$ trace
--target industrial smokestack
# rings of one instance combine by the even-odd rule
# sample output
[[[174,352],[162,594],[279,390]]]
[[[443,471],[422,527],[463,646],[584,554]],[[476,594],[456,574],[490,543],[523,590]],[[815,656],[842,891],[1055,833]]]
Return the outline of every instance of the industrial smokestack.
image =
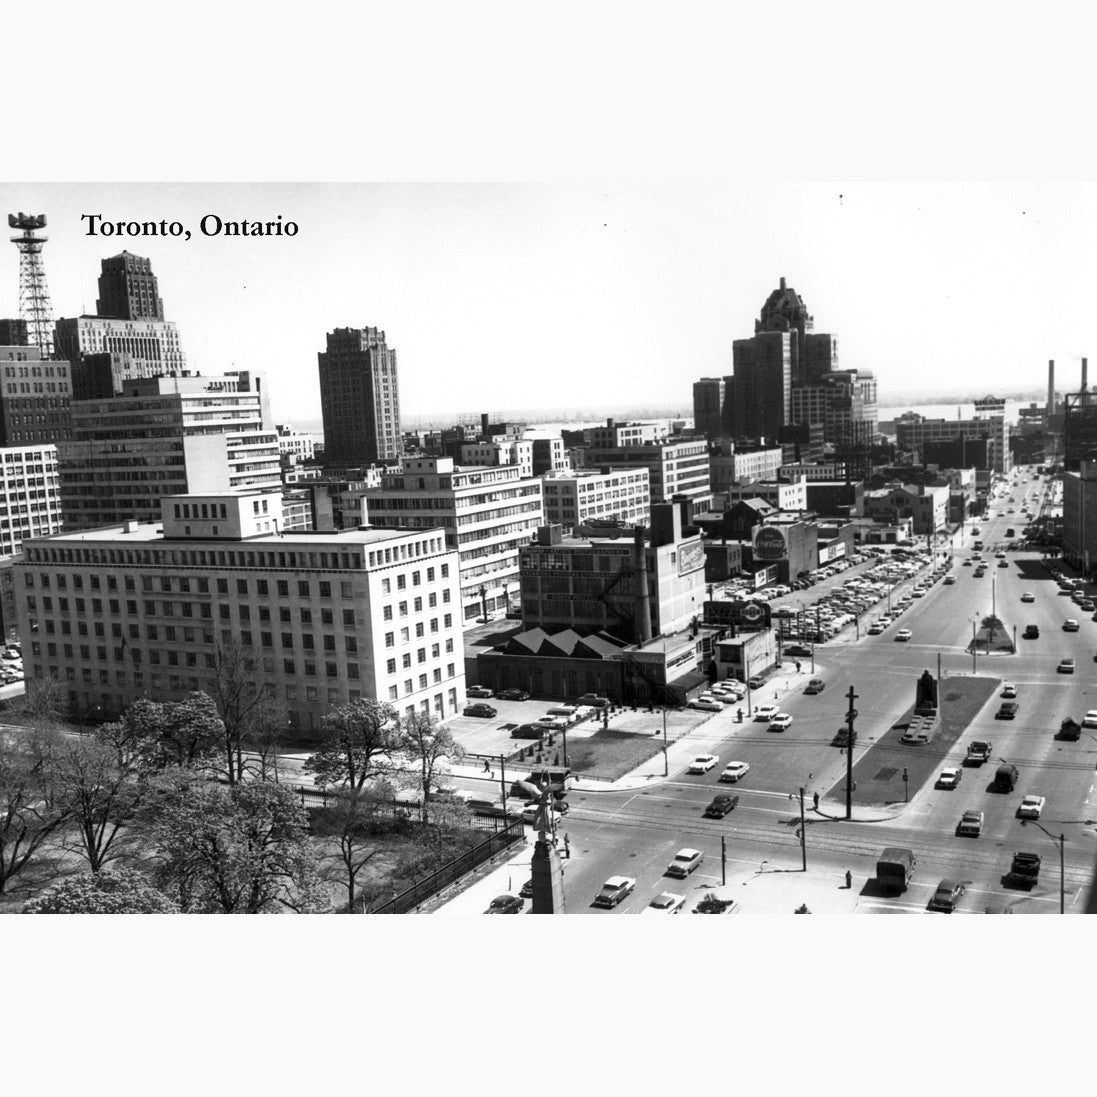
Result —
[[[644,531],[644,526],[637,526],[634,531],[633,562],[634,630],[637,642],[641,644],[649,642],[652,638],[650,601]]]
[[[1054,360],[1049,360],[1048,367],[1048,386],[1046,410],[1046,415],[1051,416],[1054,412]]]
[[[1081,360],[1081,391],[1084,392],[1087,390],[1087,379],[1088,369],[1087,358],[1083,357]]]

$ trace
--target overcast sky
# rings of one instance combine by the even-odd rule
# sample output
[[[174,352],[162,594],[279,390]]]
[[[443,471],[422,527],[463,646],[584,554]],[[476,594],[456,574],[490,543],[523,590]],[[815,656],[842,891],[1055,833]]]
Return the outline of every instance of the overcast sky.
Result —
[[[1059,388],[1075,380],[1087,343],[1095,283],[1094,185],[834,184],[333,184],[298,185],[0,184],[6,211],[48,214],[45,264],[55,317],[94,312],[100,260],[124,249],[151,258],[168,319],[177,322],[190,367],[209,374],[230,367],[267,370],[278,420],[320,418],[316,355],[333,326],[380,326],[398,354],[402,405],[407,426],[421,415],[440,422],[457,412],[647,404],[689,410],[694,379],[731,372],[732,340],[750,336],[760,307],[781,276],[804,297],[818,330],[838,334],[842,367],[875,370],[883,405],[894,392],[998,392],[1044,388],[1048,358],[1057,359]],[[84,212],[123,221],[178,220],[191,230],[191,240],[88,236]],[[296,237],[203,237],[198,224],[207,212],[228,220],[295,220]],[[18,316],[18,255],[10,244],[0,274],[0,316]]]

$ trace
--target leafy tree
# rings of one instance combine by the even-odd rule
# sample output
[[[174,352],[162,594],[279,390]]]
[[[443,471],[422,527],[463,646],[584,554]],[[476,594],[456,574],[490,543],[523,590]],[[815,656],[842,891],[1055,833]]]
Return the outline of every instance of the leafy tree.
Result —
[[[155,781],[156,793],[144,812],[147,828],[162,858],[160,876],[164,889],[174,896],[183,912],[264,913],[288,908],[300,911],[320,911],[331,905],[318,874],[309,840],[307,814],[290,789],[268,782],[245,782],[231,787],[199,779],[194,773],[178,769],[167,772]]]
[[[284,715],[273,702],[264,684],[262,654],[245,645],[233,643],[217,647],[215,673],[207,681],[207,690],[223,723],[221,752],[229,785],[244,780],[249,766],[249,754],[255,753],[264,776],[268,770],[275,748],[279,745],[287,723]]]
[[[395,770],[397,758],[404,744],[404,737],[395,711],[391,705],[371,699],[360,699],[333,709],[321,722],[321,746],[305,761],[304,770],[313,773],[318,784],[323,788],[343,786],[361,790],[369,779],[390,774]]]
[[[25,724],[53,725],[68,719],[70,712],[69,689],[58,679],[49,678],[31,678],[26,681],[26,690],[23,697],[10,703],[8,710],[13,718]]]
[[[76,847],[87,860],[91,873],[98,873],[119,854],[115,840],[132,819],[141,797],[142,787],[134,778],[132,767],[121,761],[112,739],[112,734],[109,730],[101,740],[98,736],[83,736],[66,739],[55,752],[52,769],[55,794],[76,835]]]
[[[193,692],[178,702],[156,702],[145,699],[138,700],[124,713],[117,727],[112,725],[104,731],[104,738],[115,746],[121,758],[130,758],[142,772],[154,772],[175,766],[196,768],[211,764],[224,737],[224,725],[212,700],[205,693]]]
[[[24,904],[23,912],[30,914],[154,914],[179,912],[178,905],[152,885],[141,873],[126,869],[117,869],[107,872],[82,874],[62,881],[48,888],[40,895]]]
[[[27,865],[68,819],[66,806],[55,797],[53,781],[53,764],[61,742],[60,734],[51,727],[31,727],[22,729],[0,728],[0,896],[4,893],[11,879],[25,869]]]
[[[412,762],[417,764],[419,769],[420,809],[421,819],[426,820],[428,816],[428,808],[443,761],[458,762],[465,756],[464,748],[458,744],[449,730],[440,726],[436,717],[424,712],[417,712],[401,719],[404,749]]]

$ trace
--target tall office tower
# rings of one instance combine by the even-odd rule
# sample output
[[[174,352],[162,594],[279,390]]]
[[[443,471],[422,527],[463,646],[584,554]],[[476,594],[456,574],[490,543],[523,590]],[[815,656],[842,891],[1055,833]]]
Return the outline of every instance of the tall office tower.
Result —
[[[351,467],[401,459],[402,449],[396,352],[386,346],[384,330],[367,327],[362,329],[340,328],[326,334],[327,350],[318,353],[320,390],[324,428],[325,463],[336,467]]]
[[[786,332],[762,332],[749,339],[733,341],[734,377],[731,405],[732,435],[737,438],[774,440],[783,426],[790,422],[792,378],[793,335]]]
[[[124,251],[118,255],[101,261],[102,272],[98,280],[99,296],[97,303],[97,313],[98,317],[131,320],[164,320],[163,302],[158,295],[157,279],[153,273],[148,259]]]
[[[282,487],[277,432],[263,426],[263,396],[244,375],[164,377],[127,381],[125,395],[73,403],[73,439],[58,445],[63,509],[68,530],[114,525],[133,519],[152,521],[159,519],[161,499],[166,495],[200,492],[276,491]]]
[[[705,434],[709,441],[728,437],[731,427],[730,401],[734,388],[734,377],[703,378],[693,384],[693,412],[695,432]]]
[[[41,445],[58,442],[71,437],[71,407],[70,367],[68,362],[41,358],[39,347],[26,345],[8,346],[0,345],[0,446]]]
[[[772,292],[763,306],[759,319],[755,323],[755,333],[789,332],[790,338],[790,358],[793,384],[815,383],[825,374],[836,368],[838,360],[837,339],[834,335],[813,333],[814,321],[797,292],[787,286],[783,276],[778,288]]]

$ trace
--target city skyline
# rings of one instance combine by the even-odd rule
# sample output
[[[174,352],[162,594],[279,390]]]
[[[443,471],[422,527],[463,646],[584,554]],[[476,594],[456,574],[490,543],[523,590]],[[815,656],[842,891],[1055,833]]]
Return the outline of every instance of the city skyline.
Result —
[[[1065,385],[1088,348],[1077,302],[1096,288],[1085,263],[1095,224],[1087,185],[783,184],[753,187],[723,185],[357,184],[125,184],[9,184],[3,188],[8,207],[49,216],[44,261],[55,318],[94,313],[101,261],[124,251],[149,259],[191,367],[205,374],[240,368],[267,371],[278,421],[313,421],[321,418],[317,360],[326,332],[343,326],[382,327],[401,354],[401,411],[408,420],[489,409],[559,407],[566,391],[574,408],[610,406],[622,400],[688,409],[694,379],[731,372],[733,340],[750,337],[759,309],[782,277],[802,296],[820,331],[840,334],[840,368],[874,370],[884,405],[891,395],[1041,389],[1048,358],[1056,359]],[[198,226],[207,212],[231,219],[295,221],[295,236],[203,236]],[[192,237],[87,235],[89,212],[112,220],[181,222]],[[0,283],[0,315],[18,316],[18,257],[12,247]]]

